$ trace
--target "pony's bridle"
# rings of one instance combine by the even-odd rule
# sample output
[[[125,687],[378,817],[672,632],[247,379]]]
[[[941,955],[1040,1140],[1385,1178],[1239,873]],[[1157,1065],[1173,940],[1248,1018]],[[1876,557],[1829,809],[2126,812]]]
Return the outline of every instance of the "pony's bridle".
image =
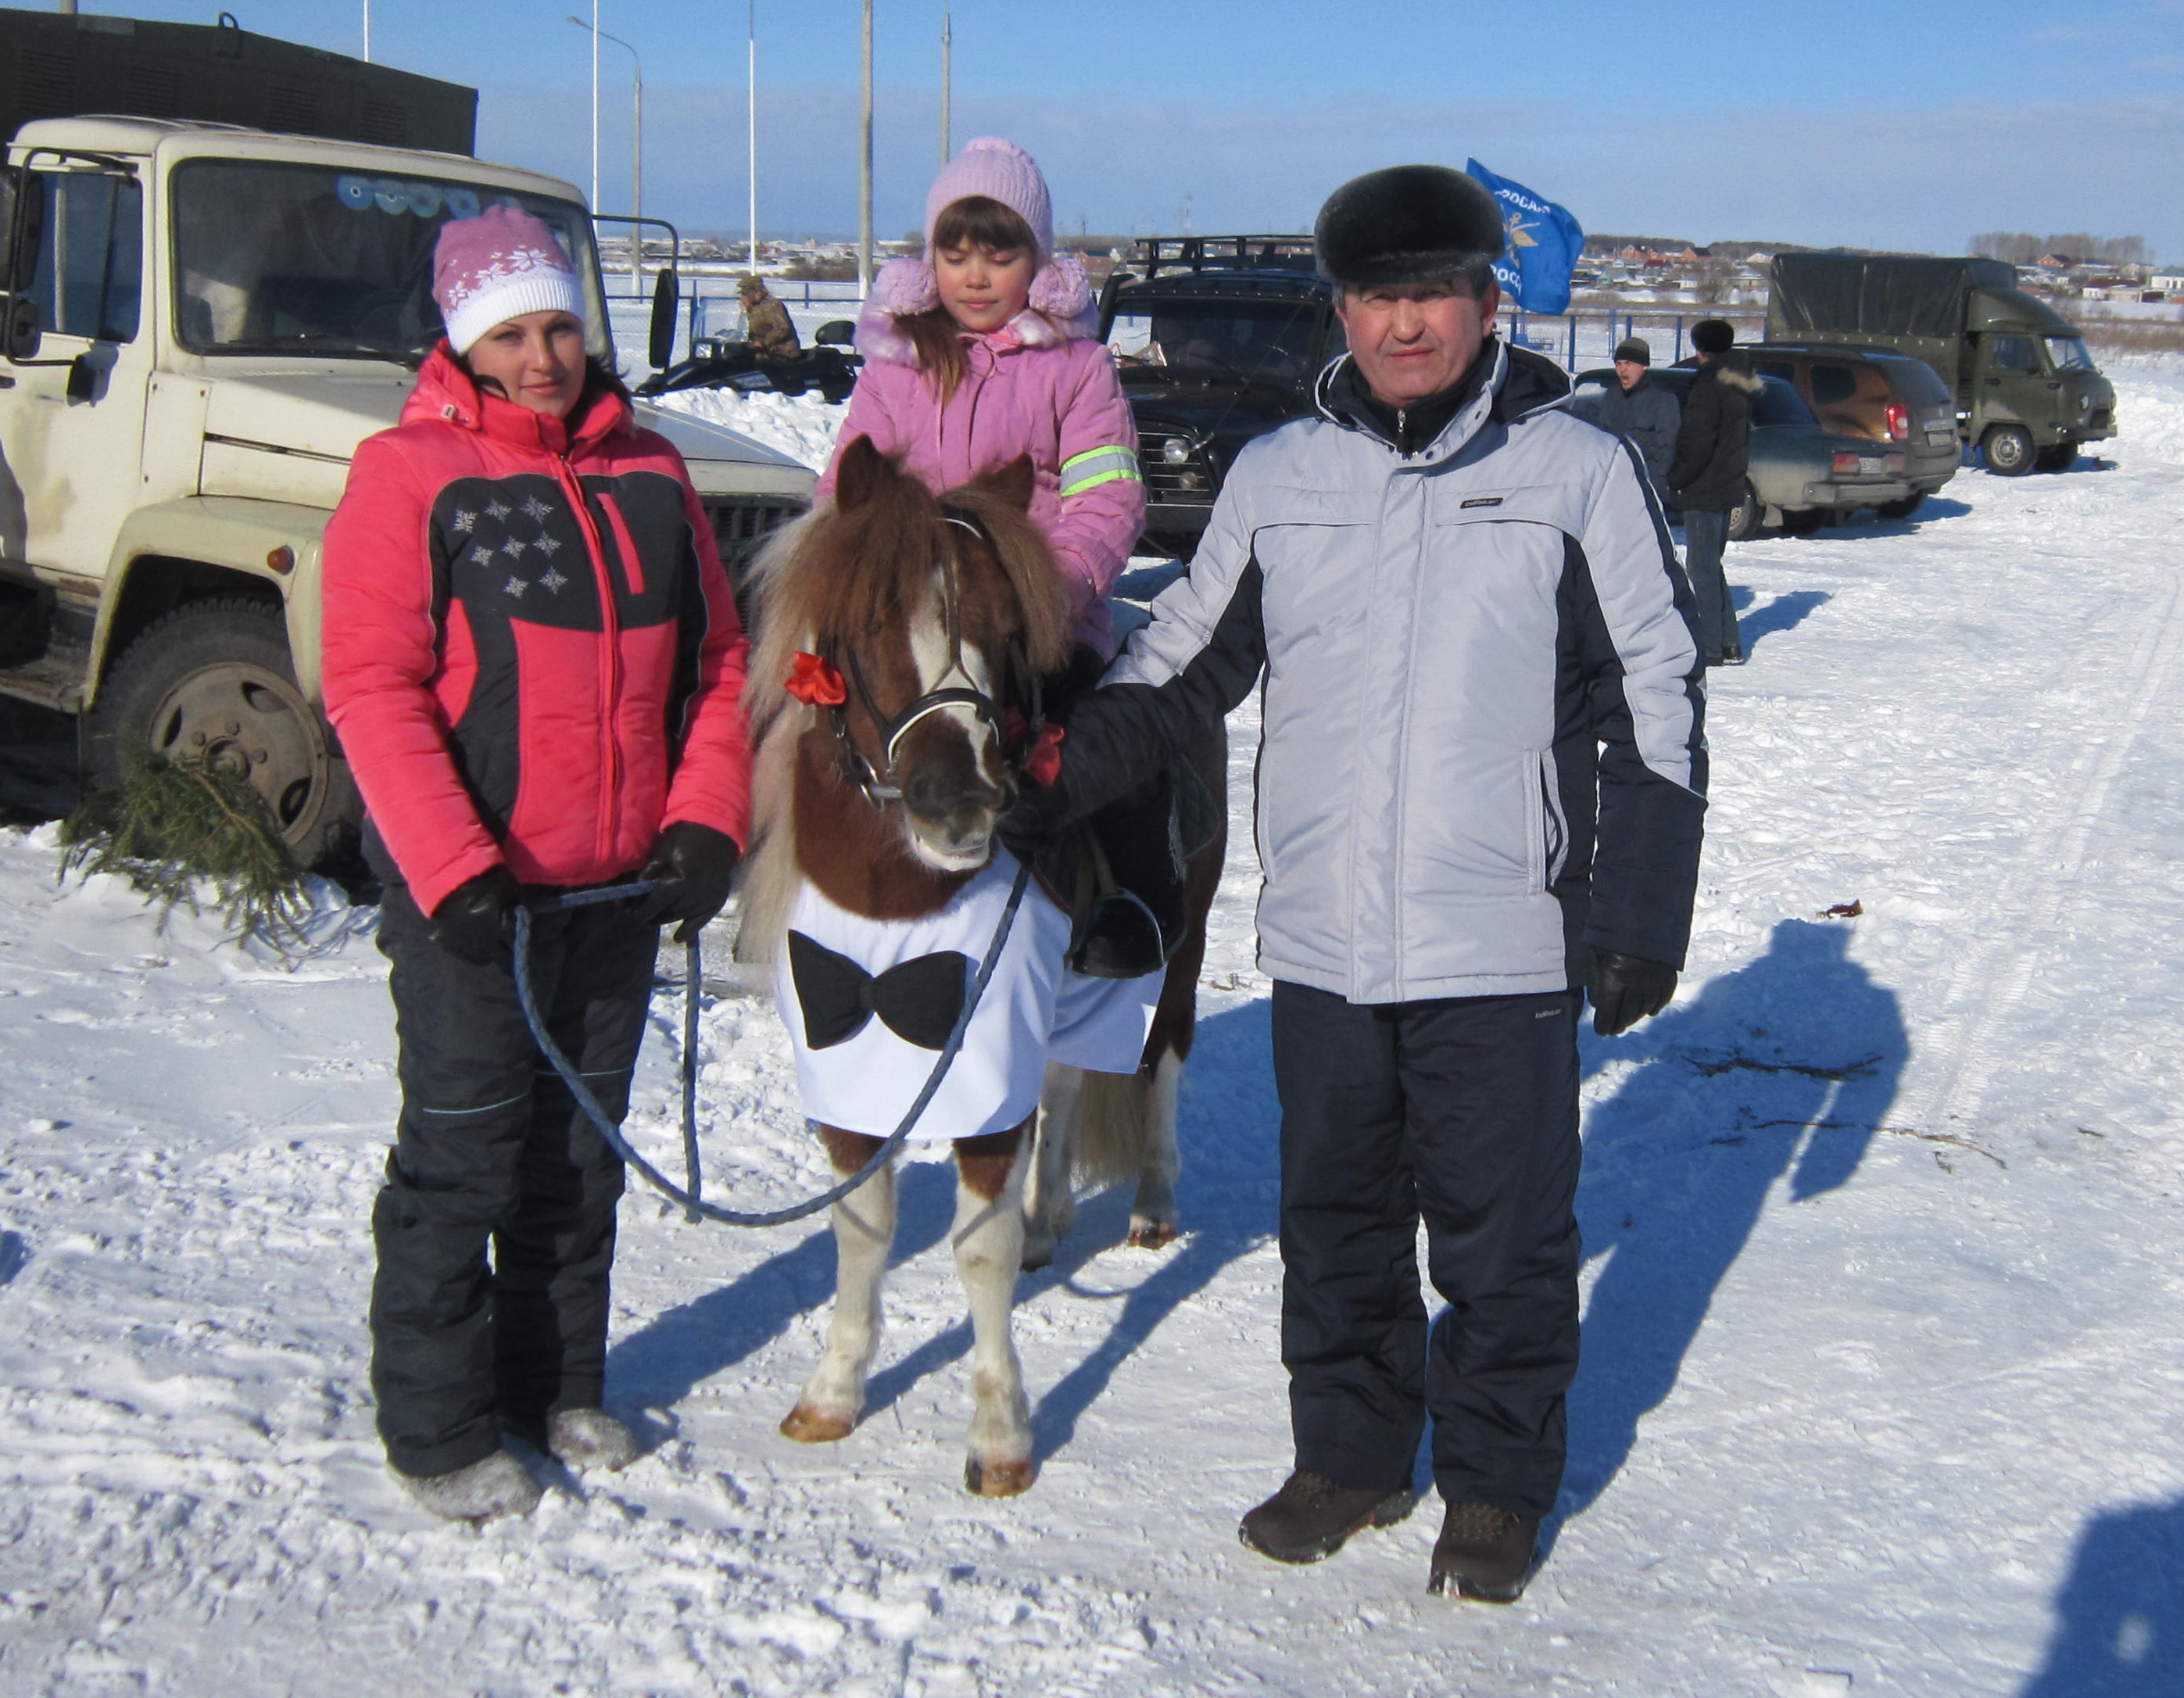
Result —
[[[890,716],[878,706],[853,646],[844,646],[844,670],[858,703],[881,735],[883,767],[878,771],[857,747],[850,729],[846,702],[830,705],[829,713],[844,776],[876,808],[902,799],[902,792],[894,776],[898,746],[913,727],[931,715],[953,707],[967,707],[991,728],[997,738],[1006,738],[1009,730],[1002,705],[990,693],[978,688],[963,660],[957,560],[951,549],[940,565],[941,610],[949,656],[937,684]],[[1009,646],[1007,682],[1020,682],[1027,691],[1029,730],[1035,733],[1042,720],[1039,678],[1013,641]],[[994,540],[982,521],[966,509],[944,505],[943,521],[966,529],[992,547]],[[961,684],[949,685],[950,677],[961,678]]]

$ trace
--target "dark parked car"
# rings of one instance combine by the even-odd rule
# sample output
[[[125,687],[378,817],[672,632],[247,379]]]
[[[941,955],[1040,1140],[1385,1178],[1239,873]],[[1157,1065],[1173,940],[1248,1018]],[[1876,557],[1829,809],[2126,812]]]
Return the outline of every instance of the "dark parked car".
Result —
[[[1227,470],[1246,443],[1312,410],[1312,386],[1318,374],[1346,348],[1329,287],[1314,271],[1309,239],[1292,237],[1153,237],[1139,243],[1135,271],[1117,271],[1103,291],[1100,334],[1113,352],[1138,426],[1142,467],[1148,487],[1147,538],[1156,546],[1184,556],[1194,550]]]
[[[1903,449],[1829,432],[1791,384],[1777,377],[1762,376],[1762,392],[1752,399],[1747,499],[1730,515],[1729,535],[1739,540],[1752,537],[1771,524],[1794,534],[1808,534],[1826,523],[1841,522],[1860,508],[1900,503],[1908,498],[1908,458]],[[1651,381],[1669,387],[1681,403],[1694,374],[1688,367],[1654,368]],[[1576,396],[1618,381],[1612,367],[1583,372],[1574,380]]]
[[[1901,448],[1906,454],[1909,496],[1877,509],[1883,518],[1907,518],[1925,498],[1953,477],[1962,459],[1954,398],[1942,377],[1921,359],[1889,350],[1824,343],[1767,342],[1747,348],[1755,371],[1793,383],[1826,431]]]

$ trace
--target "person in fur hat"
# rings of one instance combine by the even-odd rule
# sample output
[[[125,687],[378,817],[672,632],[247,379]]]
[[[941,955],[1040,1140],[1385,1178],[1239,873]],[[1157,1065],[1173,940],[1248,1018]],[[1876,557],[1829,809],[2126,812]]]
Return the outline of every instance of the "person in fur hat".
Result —
[[[1030,515],[1046,537],[1076,604],[1076,634],[1094,678],[1117,648],[1106,601],[1142,529],[1145,504],[1134,421],[1108,349],[1096,339],[1096,303],[1079,259],[1054,248],[1050,192],[1035,160],[1005,138],[976,138],[939,172],[927,197],[923,256],[891,259],[878,274],[855,339],[865,361],[832,460],[815,490],[815,505],[830,502],[843,453],[864,437],[939,494],[1028,454],[1036,476]],[[1182,935],[1183,870],[1167,827],[1162,780],[1094,822],[1121,891],[1100,902],[1081,926],[1071,965],[1094,977],[1134,977],[1159,969]]]
[[[1018,799],[1002,829],[1034,837],[1099,805],[1257,688],[1263,709],[1255,800],[1262,871],[1258,965],[1270,977],[1273,1067],[1280,1106],[1281,1358],[1289,1374],[1294,1469],[1278,1491],[1241,1517],[1241,1542],[1276,1562],[1309,1563],[1412,1511],[1416,1456],[1430,1415],[1432,1473],[1446,1507],[1426,1578],[1434,1590],[1506,1603],[1524,1589],[1565,1466],[1565,1395],[1578,1364],[1579,1013],[1589,992],[1596,1033],[1613,1036],[1667,1006],[1685,954],[1696,887],[1706,778],[1699,660],[1688,592],[1636,449],[1567,412],[1567,375],[1496,334],[1504,226],[1496,201],[1463,173],[1424,164],[1374,171],[1336,189],[1320,214],[1316,245],[1351,350],[1318,379],[1316,412],[1254,442],[1236,458],[1195,557],[1097,688],[1075,706],[1054,782]],[[1422,1222],[1431,1283],[1449,1306],[1430,1326],[1416,1270]]]
[[[1751,403],[1763,387],[1741,353],[1734,348],[1735,329],[1726,320],[1708,319],[1696,324],[1691,335],[1698,369],[1687,392],[1667,484],[1669,503],[1681,509],[1686,539],[1685,565],[1697,604],[1701,641],[1707,665],[1741,665],[1744,658],[1734,606],[1722,566],[1730,514],[1746,495]]]

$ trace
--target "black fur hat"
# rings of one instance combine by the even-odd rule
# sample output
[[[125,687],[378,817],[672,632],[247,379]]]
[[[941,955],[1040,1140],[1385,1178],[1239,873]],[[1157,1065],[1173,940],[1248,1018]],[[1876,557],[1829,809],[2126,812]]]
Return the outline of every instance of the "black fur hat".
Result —
[[[1691,331],[1691,343],[1698,352],[1712,356],[1718,356],[1728,352],[1734,344],[1736,334],[1734,326],[1725,320],[1707,319],[1696,323]]]
[[[1342,185],[1325,201],[1316,222],[1315,244],[1320,275],[1337,283],[1362,287],[1418,282],[1451,276],[1481,261],[1500,259],[1507,244],[1501,205],[1492,194],[1473,177],[1443,165],[1407,164],[1368,172]]]

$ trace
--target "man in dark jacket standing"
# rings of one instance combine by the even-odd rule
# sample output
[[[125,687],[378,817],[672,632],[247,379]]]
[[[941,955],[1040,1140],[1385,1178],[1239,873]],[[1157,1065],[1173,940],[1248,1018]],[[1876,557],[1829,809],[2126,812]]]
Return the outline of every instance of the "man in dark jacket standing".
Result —
[[[1700,639],[1707,665],[1741,665],[1744,656],[1722,561],[1730,513],[1746,496],[1751,402],[1763,387],[1740,353],[1733,351],[1735,328],[1724,320],[1709,319],[1695,325],[1692,337],[1698,367],[1685,399],[1682,422],[1668,478],[1669,500],[1682,511],[1687,545],[1685,565],[1697,606]]]
[[[1351,350],[1319,378],[1317,414],[1252,443],[1234,462],[1194,562],[1069,723],[1056,783],[1022,795],[1004,825],[1033,841],[1133,788],[1265,680],[1256,804],[1262,868],[1259,964],[1273,980],[1271,1029],[1281,1123],[1282,1357],[1289,1372],[1295,1469],[1279,1492],[1242,1517],[1244,1544],[1273,1560],[1308,1563],[1410,1512],[1415,1454],[1430,1411],[1434,1476],[1448,1507],[1429,1571],[1433,1589],[1506,1602],[1521,1592],[1564,1466],[1564,1395],[1577,1367],[1579,1240],[1572,1208],[1580,1161],[1576,1020],[1589,989],[1597,1030],[1613,1035],[1667,1005],[1685,948],[1697,869],[1705,778],[1697,643],[1660,509],[1633,448],[1568,415],[1560,368],[1494,336],[1504,229],[1497,203],[1472,178],[1437,165],[1374,171],[1338,189],[1319,215],[1317,245]],[[1433,1283],[1451,1307],[1430,1332],[1415,1268],[1423,1218]]]
[[[1618,345],[1613,354],[1616,385],[1590,393],[1572,405],[1572,412],[1603,429],[1624,437],[1636,447],[1657,491],[1664,492],[1681,421],[1681,409],[1676,396],[1668,388],[1650,380],[1651,347],[1645,340],[1632,336]]]

